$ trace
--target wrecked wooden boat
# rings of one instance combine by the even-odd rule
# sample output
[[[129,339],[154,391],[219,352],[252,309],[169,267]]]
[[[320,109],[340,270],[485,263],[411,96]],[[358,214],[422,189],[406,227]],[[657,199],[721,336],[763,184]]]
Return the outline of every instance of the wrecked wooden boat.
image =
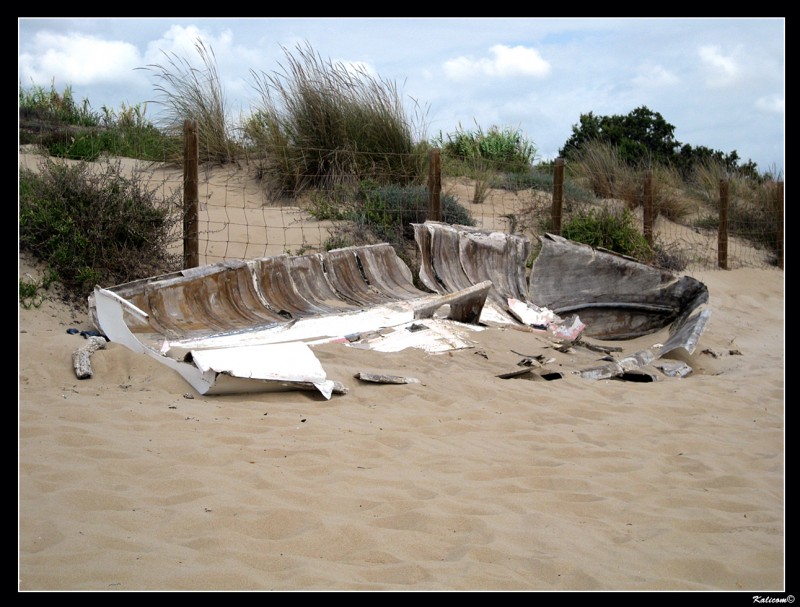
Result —
[[[556,341],[575,342],[585,335],[612,340],[630,339],[669,327],[669,337],[658,356],[680,348],[692,353],[711,312],[701,306],[709,300],[706,286],[690,277],[679,277],[628,258],[547,234],[541,237],[542,247],[528,278],[526,264],[532,248],[527,237],[435,222],[412,224],[421,260],[418,278],[427,291],[416,286],[411,271],[389,244],[366,245],[298,256],[283,255],[247,260],[231,260],[106,288],[96,287],[88,302],[94,326],[107,338],[150,356],[181,374],[200,394],[212,394],[297,389],[317,390],[328,399],[338,386],[328,378],[310,348],[316,344],[336,341],[381,352],[415,347],[434,352],[471,346],[464,333],[497,324],[521,324]],[[595,378],[618,372],[623,366],[612,366],[583,375]],[[649,363],[657,356],[641,356]]]

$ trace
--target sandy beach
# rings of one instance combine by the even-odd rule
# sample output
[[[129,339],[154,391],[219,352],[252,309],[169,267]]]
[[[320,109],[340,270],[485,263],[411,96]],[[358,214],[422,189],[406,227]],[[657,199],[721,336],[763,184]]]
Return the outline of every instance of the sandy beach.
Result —
[[[93,330],[85,309],[72,309],[53,297],[28,310],[19,305],[18,473],[18,590],[23,591],[696,591],[778,592],[785,589],[785,288],[783,271],[766,267],[686,272],[708,285],[711,318],[689,362],[695,372],[650,383],[585,379],[573,372],[599,358],[586,351],[559,352],[538,335],[497,326],[472,333],[473,347],[437,354],[413,349],[384,354],[333,343],[313,347],[328,376],[350,389],[329,399],[310,391],[214,396],[198,395],[177,373],[112,341],[92,355],[93,377],[77,380],[71,356],[86,340],[68,329]],[[497,376],[518,369],[520,358],[542,354],[563,377],[555,382]],[[358,371],[412,376],[420,382],[402,385],[364,383],[353,377]],[[665,339],[665,331],[624,342],[625,350],[645,349]],[[20,257],[20,276],[38,271],[29,259]]]

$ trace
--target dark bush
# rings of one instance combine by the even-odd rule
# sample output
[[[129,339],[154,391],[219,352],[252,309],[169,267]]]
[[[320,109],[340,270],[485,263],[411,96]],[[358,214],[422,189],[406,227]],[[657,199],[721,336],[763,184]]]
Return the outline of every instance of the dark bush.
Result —
[[[180,256],[169,252],[169,245],[175,241],[174,229],[180,220],[177,204],[181,198],[179,190],[166,198],[159,198],[156,190],[149,190],[137,176],[127,177],[122,174],[121,163],[109,161],[97,165],[81,162],[72,165],[45,158],[37,171],[20,168],[19,211],[19,246],[47,265],[64,284],[69,294],[77,298],[82,297],[97,284],[113,285],[177,269],[180,264]]]
[[[562,234],[565,238],[632,257],[645,263],[652,259],[653,254],[643,234],[637,229],[634,217],[630,210],[624,209],[617,211],[604,208],[589,208],[580,210],[570,217],[562,226]]]

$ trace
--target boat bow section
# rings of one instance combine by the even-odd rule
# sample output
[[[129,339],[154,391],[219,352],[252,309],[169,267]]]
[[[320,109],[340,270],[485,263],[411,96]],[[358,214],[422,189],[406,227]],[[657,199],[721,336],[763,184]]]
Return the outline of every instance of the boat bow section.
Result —
[[[647,265],[629,257],[571,241],[553,234],[546,234],[541,237],[542,248],[533,265],[529,283],[528,300],[538,306],[547,307],[557,314],[578,314],[586,325],[585,335],[610,340],[630,339],[658,331],[680,320],[684,322],[689,315],[708,300],[708,291],[704,284],[689,276],[681,276]]]

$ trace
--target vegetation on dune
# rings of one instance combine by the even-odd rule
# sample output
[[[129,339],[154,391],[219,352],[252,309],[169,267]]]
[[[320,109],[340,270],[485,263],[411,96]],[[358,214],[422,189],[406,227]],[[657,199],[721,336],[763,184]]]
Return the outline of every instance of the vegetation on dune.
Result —
[[[510,218],[513,230],[541,233],[551,221],[546,194],[552,193],[554,161],[536,162],[537,146],[515,129],[495,126],[443,133],[426,141],[419,106],[409,115],[396,85],[360,67],[326,61],[308,45],[298,45],[276,73],[251,73],[259,101],[252,113],[232,125],[213,50],[198,39],[195,48],[202,64],[199,68],[180,56],[167,54],[165,64],[142,67],[154,74],[166,118],[158,126],[145,116],[146,104],[94,111],[86,98],[78,104],[69,86],[60,92],[54,86],[19,88],[20,144],[35,143],[46,156],[81,161],[74,166],[44,158],[39,171],[20,170],[19,209],[20,247],[48,264],[46,281],[20,280],[20,303],[35,307],[53,280],[60,280],[82,298],[95,283],[119,283],[176,268],[180,260],[166,251],[177,239],[179,199],[147,188],[136,176],[126,178],[109,156],[182,162],[184,121],[196,120],[202,161],[214,163],[253,162],[268,193],[302,199],[312,217],[336,222],[326,248],[385,241],[392,244],[408,260],[413,244],[413,224],[428,218],[428,161],[432,148],[440,149],[443,175],[469,178],[474,185],[471,204],[484,203],[492,188],[531,193],[530,210]],[[740,163],[738,155],[680,143],[674,139],[675,127],[645,106],[622,116],[581,115],[560,152],[566,160],[562,233],[568,238],[635,257],[663,267],[681,269],[686,262],[656,242],[651,248],[632,222],[633,214],[643,203],[646,177],[658,216],[704,228],[718,228],[720,180],[729,183],[729,231],[771,250],[778,250],[780,212],[773,182],[782,178],[774,172],[759,173],[753,162]],[[448,193],[441,194],[443,221],[470,226],[477,224],[466,207]],[[613,210],[597,203],[604,199],[621,199],[624,208]]]
[[[719,224],[720,184],[724,180],[728,185],[728,234],[741,237],[757,246],[776,251],[778,246],[780,213],[773,180],[766,175],[754,179],[748,166],[742,171],[730,169],[729,164],[717,158],[696,159],[687,177],[669,163],[627,162],[617,146],[598,140],[589,140],[573,153],[573,160],[569,165],[571,178],[593,192],[600,199],[621,199],[629,210],[634,210],[643,205],[645,177],[649,175],[655,216],[661,215],[674,222],[688,222],[697,227],[718,230]]]
[[[46,298],[45,292],[49,290],[58,277],[55,273],[48,269],[40,280],[28,275],[19,279],[19,301],[24,309],[39,308]]]
[[[619,160],[629,166],[656,165],[668,165],[678,171],[683,179],[689,179],[696,166],[701,163],[713,162],[722,166],[727,170],[752,179],[776,178],[772,175],[760,175],[756,164],[751,161],[742,163],[736,151],[727,153],[702,146],[695,147],[677,141],[674,137],[675,126],[667,122],[660,113],[651,110],[645,106],[641,106],[624,115],[597,116],[592,112],[580,115],[579,122],[572,127],[572,133],[558,153],[569,160],[581,154],[585,145],[598,142],[607,144],[616,149]]]
[[[60,94],[52,84],[50,90],[35,86],[28,89],[19,88],[19,134],[20,144],[34,144],[43,148],[49,156],[78,160],[95,161],[103,155],[131,157],[151,161],[166,160],[169,148],[176,149],[182,145],[181,139],[171,138],[146,118],[146,104],[128,105],[123,103],[118,111],[104,106],[99,112],[92,109],[88,100],[84,99],[80,105],[76,103],[71,88],[67,87]]]
[[[311,198],[307,211],[318,220],[333,220],[340,223],[331,230],[331,236],[326,245],[327,249],[366,243],[388,242],[398,250],[413,249],[413,223],[423,223],[428,217],[429,197],[427,187],[420,185],[401,185],[393,184],[381,185],[369,180],[360,182],[357,195],[353,196],[348,193],[337,200],[328,193],[318,191]],[[476,222],[467,209],[451,195],[443,194],[441,198],[442,222],[475,227]]]
[[[683,181],[677,171],[668,164],[628,164],[617,146],[598,140],[587,141],[574,155],[573,161],[569,165],[571,178],[591,191],[598,199],[621,199],[631,211],[643,205],[645,180],[649,175],[653,202],[653,210],[656,216],[661,215],[673,221],[679,221],[692,212],[693,206],[683,193]]]
[[[467,131],[460,124],[456,131],[445,135],[441,133],[433,139],[433,144],[441,148],[444,156],[462,162],[467,166],[477,160],[483,160],[492,164],[495,171],[515,174],[527,172],[533,165],[537,151],[534,143],[524,137],[518,129],[501,128],[494,124],[485,132],[478,124],[475,131]]]
[[[75,102],[71,87],[66,87],[62,94],[58,92],[53,83],[49,90],[37,85],[26,89],[19,85],[19,98],[18,103],[19,119],[21,124],[32,121],[69,125],[85,126],[90,127],[99,125],[98,116],[91,110],[88,100],[84,99],[80,106]]]
[[[260,96],[260,104],[244,123],[244,132],[267,180],[279,193],[294,196],[310,189],[331,190],[344,187],[357,191],[359,182],[368,179],[380,184],[393,183],[406,186],[422,179],[426,147],[415,144],[415,130],[421,128],[405,111],[396,84],[367,72],[364,68],[326,61],[308,46],[297,46],[294,53],[285,49],[286,63],[280,70],[270,74],[253,72],[254,87]]]
[[[227,163],[236,160],[242,149],[233,136],[227,113],[226,99],[216,64],[216,58],[211,48],[206,46],[201,39],[195,43],[195,48],[203,67],[197,68],[187,59],[174,54],[165,54],[166,62],[162,64],[152,64],[144,68],[154,73],[156,80],[155,90],[160,96],[160,103],[165,109],[163,129],[173,138],[182,141],[185,120],[196,121],[198,131],[200,158],[204,161]],[[182,145],[174,151],[176,159],[183,150]]]
[[[644,236],[638,229],[632,213],[627,208],[620,211],[611,210],[605,207],[595,208],[582,208],[572,215],[562,226],[562,236],[570,240],[587,244],[597,248],[602,248],[632,257],[641,261],[648,262],[652,260],[653,252]]]
[[[136,175],[128,177],[123,174],[119,161],[107,160],[98,167],[96,163],[67,164],[64,160],[43,159],[38,171],[21,168],[19,179],[19,247],[46,264],[49,276],[59,279],[75,299],[84,298],[96,284],[117,284],[178,269],[180,257],[167,251],[176,236],[178,194],[165,198]],[[27,286],[25,297],[32,302],[36,300]],[[21,282],[19,297],[23,298],[23,286]]]
[[[701,211],[694,222],[697,227],[717,230],[719,226],[719,195],[720,183],[723,179],[728,184],[728,233],[739,236],[760,247],[773,251],[777,250],[779,243],[779,223],[782,216],[773,181],[762,179],[754,180],[737,173],[729,174],[716,162],[708,161],[696,165],[687,186],[691,196],[699,202]]]
[[[529,173],[532,169],[536,154],[536,146],[517,129],[503,128],[493,125],[485,132],[478,124],[475,131],[464,130],[460,124],[456,132],[445,134],[441,132],[430,142],[433,146],[441,148],[443,160],[443,170],[452,175],[462,175],[474,180],[475,186],[472,202],[476,204],[484,203],[491,187],[498,187],[499,180],[504,176],[518,177]]]

